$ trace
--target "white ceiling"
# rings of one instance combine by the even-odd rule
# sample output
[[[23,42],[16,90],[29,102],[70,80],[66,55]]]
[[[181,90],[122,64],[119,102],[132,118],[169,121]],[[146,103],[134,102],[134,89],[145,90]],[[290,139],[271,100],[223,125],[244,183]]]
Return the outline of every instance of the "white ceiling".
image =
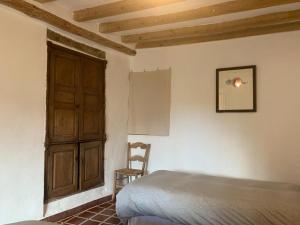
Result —
[[[127,34],[144,33],[142,32],[156,31],[174,28],[190,26],[214,23],[238,19],[260,15],[274,12],[291,10],[300,9],[300,3],[291,4],[285,5],[256,10],[243,12],[208,18],[189,21],[171,24],[157,26],[134,30],[125,31],[104,35],[116,40],[120,40],[120,35]],[[99,23],[104,22],[139,17],[143,17],[147,16],[158,15],[192,9],[203,6],[208,5],[224,2],[230,1],[232,0],[186,0],[179,3],[171,4],[167,6],[159,7],[121,15],[80,23],[78,24],[97,32]],[[53,12],[58,12],[61,14],[64,10],[67,15],[66,17],[71,19],[73,11],[86,8],[108,3],[119,1],[120,0],[55,0],[57,1],[42,4],[42,8],[48,9]]]

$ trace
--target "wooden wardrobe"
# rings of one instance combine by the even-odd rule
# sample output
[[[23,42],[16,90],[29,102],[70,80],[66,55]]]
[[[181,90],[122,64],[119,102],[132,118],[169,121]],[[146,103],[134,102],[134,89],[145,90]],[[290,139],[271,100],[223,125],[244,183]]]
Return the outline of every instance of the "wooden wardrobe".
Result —
[[[104,184],[104,145],[106,140],[105,129],[105,75],[106,61],[94,58],[53,44],[49,41],[48,46],[48,69],[47,92],[47,123],[46,140],[45,144],[46,148],[45,183],[45,200],[68,195],[95,187],[100,186]]]

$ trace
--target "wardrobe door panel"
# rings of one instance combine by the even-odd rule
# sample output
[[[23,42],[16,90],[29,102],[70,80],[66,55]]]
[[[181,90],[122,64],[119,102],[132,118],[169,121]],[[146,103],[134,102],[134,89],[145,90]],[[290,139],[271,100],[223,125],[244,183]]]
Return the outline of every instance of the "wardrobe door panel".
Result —
[[[81,102],[79,132],[80,140],[105,140],[105,117],[104,113],[105,103],[105,75],[104,77],[105,69],[105,62],[99,60],[93,59],[85,58],[81,60],[81,73],[80,77],[81,85],[81,92],[80,90]]]
[[[75,144],[66,144],[64,145],[54,145],[50,146],[47,150],[47,166],[46,170],[47,184],[47,189],[46,193],[48,198],[58,197],[76,192],[78,187],[78,146]]]
[[[48,93],[48,130],[47,141],[48,143],[67,142],[75,142],[78,138],[78,109],[79,105],[78,94],[78,86],[80,67],[80,58],[68,53],[54,49],[55,50],[51,50],[49,68]]]
[[[48,63],[47,116],[46,149],[45,176],[45,200],[68,195],[104,184],[104,161],[103,156],[105,136],[105,72],[106,62],[50,43],[48,43]]]
[[[85,190],[99,185],[104,184],[104,169],[103,146],[103,142],[99,141],[95,142],[80,143],[80,188],[81,190]]]

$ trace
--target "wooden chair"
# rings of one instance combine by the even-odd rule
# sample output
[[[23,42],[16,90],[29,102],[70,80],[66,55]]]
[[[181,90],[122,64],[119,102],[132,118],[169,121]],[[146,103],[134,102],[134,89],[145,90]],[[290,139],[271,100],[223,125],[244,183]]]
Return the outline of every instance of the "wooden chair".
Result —
[[[150,144],[146,144],[139,142],[135,143],[128,143],[127,160],[127,168],[119,169],[114,171],[114,182],[112,200],[115,200],[116,193],[123,187],[123,185],[118,183],[120,183],[121,180],[123,183],[126,178],[128,184],[132,179],[134,176],[136,180],[139,176],[143,176],[146,174],[147,170],[149,154],[151,145]],[[133,149],[137,149],[139,148],[143,150],[143,155],[133,155],[132,152]],[[133,162],[138,162],[142,163],[141,169],[133,169],[132,166]]]

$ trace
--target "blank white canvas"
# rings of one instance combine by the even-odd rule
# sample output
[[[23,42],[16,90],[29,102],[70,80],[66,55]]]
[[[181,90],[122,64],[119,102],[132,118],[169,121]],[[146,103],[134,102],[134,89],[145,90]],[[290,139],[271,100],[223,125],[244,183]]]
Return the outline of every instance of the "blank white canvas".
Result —
[[[145,135],[162,136],[169,136],[170,118],[171,85],[171,70],[156,70],[158,71],[144,72],[130,72],[130,87],[129,110],[129,118],[128,133],[131,134]]]

